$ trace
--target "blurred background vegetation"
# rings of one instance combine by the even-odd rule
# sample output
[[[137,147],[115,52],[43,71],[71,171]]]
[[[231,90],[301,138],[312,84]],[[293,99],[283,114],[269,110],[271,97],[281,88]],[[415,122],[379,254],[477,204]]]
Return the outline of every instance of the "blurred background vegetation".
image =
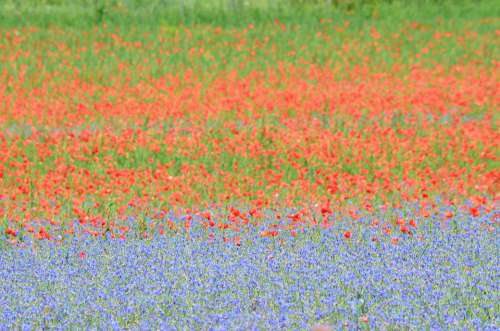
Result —
[[[394,18],[400,18],[448,16],[467,16],[472,14],[484,17],[500,17],[500,7],[495,0],[0,0],[0,24],[4,26],[35,25],[47,25],[51,24],[85,26],[104,23],[125,25],[136,24],[156,25],[175,24],[194,24],[241,25],[274,19],[285,21],[305,22],[323,18],[335,18],[353,15],[363,18],[382,18],[388,15]]]

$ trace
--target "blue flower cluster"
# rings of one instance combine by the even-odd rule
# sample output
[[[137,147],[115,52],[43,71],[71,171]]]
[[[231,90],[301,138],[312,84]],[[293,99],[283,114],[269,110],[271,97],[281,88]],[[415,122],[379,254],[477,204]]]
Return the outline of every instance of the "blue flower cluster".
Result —
[[[272,239],[242,234],[241,246],[225,243],[218,236],[214,242],[207,241],[202,229],[194,229],[190,240],[180,236],[125,240],[85,238],[72,239],[61,245],[47,242],[31,243],[28,248],[1,248],[0,256],[0,330],[68,329],[257,330],[305,330],[318,323],[329,324],[335,329],[394,329],[468,329],[497,330],[499,326],[499,282],[500,270],[497,228],[489,231],[483,227],[485,219],[466,219],[462,214],[453,228],[426,227],[419,236],[408,236],[395,245],[388,239],[371,241],[368,227],[363,227],[349,239],[343,238],[341,224],[327,230],[313,229],[294,238],[288,235]]]

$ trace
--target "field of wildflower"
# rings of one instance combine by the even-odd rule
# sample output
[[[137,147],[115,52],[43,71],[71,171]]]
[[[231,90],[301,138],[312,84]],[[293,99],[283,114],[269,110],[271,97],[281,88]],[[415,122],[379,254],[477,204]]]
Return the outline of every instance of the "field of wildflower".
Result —
[[[500,242],[498,232],[500,189],[500,10],[495,1],[273,0],[266,1],[128,0],[25,0],[0,2],[0,330],[80,329],[121,330],[310,330],[317,324],[328,330],[498,330],[500,326]]]

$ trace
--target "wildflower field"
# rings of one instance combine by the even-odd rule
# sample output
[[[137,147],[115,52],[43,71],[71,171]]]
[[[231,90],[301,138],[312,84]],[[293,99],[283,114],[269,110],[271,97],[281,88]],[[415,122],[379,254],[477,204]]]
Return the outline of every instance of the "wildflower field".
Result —
[[[500,10],[494,1],[379,1],[339,0],[209,1],[6,0],[0,6],[0,330],[80,329],[185,330],[309,330],[318,323],[336,330],[496,330],[500,329],[500,242],[498,232],[500,189]]]

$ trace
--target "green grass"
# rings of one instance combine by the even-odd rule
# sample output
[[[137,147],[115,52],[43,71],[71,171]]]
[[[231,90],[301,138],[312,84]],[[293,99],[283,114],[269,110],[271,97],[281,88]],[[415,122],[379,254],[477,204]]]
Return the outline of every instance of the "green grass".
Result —
[[[235,70],[241,75],[282,62],[289,63],[309,62],[338,67],[339,77],[343,72],[343,68],[360,64],[365,57],[370,58],[371,67],[381,70],[391,68],[395,63],[410,66],[417,63],[428,65],[440,64],[446,67],[465,60],[490,63],[500,56],[500,47],[493,36],[500,26],[494,1],[483,1],[473,5],[454,6],[430,2],[416,9],[414,4],[404,7],[398,1],[394,4],[378,3],[367,17],[363,9],[349,13],[339,9],[321,11],[316,9],[291,10],[255,9],[269,16],[251,15],[243,19],[217,19],[216,15],[210,20],[196,20],[186,25],[175,19],[163,19],[168,13],[176,17],[169,6],[147,14],[140,9],[124,13],[111,9],[102,24],[95,24],[91,7],[64,4],[49,6],[0,6],[0,31],[11,31],[11,37],[0,40],[0,46],[21,53],[14,62],[0,56],[3,62],[1,66],[11,77],[18,78],[24,67],[24,86],[39,87],[46,79],[63,81],[77,69],[81,78],[96,84],[111,84],[119,80],[128,80],[135,84],[147,77],[162,77],[168,73],[180,75],[189,68],[198,76],[209,82],[220,71]],[[446,49],[435,49],[417,60],[414,55],[432,43],[435,32],[449,32],[459,35],[473,31],[479,33],[479,38],[469,38],[466,44],[460,44],[453,38],[442,44]],[[276,28],[271,17],[279,17],[284,13],[288,14],[283,18],[286,25],[285,31]],[[114,32],[124,42],[137,43],[138,47],[125,47],[111,38]],[[99,95],[76,95],[68,102],[73,103],[79,99],[99,99]],[[371,28],[376,28],[383,38],[375,44],[371,36]],[[418,27],[410,32],[411,38],[400,32],[409,30],[411,22],[418,22]],[[188,51],[204,48],[205,54],[192,57]],[[314,37],[319,31],[329,39],[326,46],[324,40]],[[129,69],[144,66],[143,70],[120,70],[120,62]],[[248,54],[252,49],[256,52],[254,60],[248,62]],[[324,25],[319,20],[331,18],[333,23]],[[343,47],[350,47],[349,57],[345,58]],[[237,45],[241,38],[247,42],[238,50]],[[251,31],[242,29],[251,23],[255,26]],[[217,35],[213,31],[222,26],[222,32]],[[482,37],[492,41],[486,45]],[[265,43],[260,47],[254,47],[255,43]],[[16,44],[15,38],[20,38],[22,43]],[[339,33],[333,26],[345,30]],[[149,63],[144,65],[144,59],[150,59]],[[393,52],[397,46],[401,53]],[[100,44],[103,50],[95,50]]]
[[[449,18],[458,16],[463,18],[498,17],[500,13],[498,8],[492,0],[479,1],[469,0],[344,0],[331,1],[325,0],[316,1],[280,0],[254,0],[250,1],[230,0],[92,0],[57,1],[29,0],[4,0],[1,6],[2,25],[35,25],[46,26],[52,24],[79,27],[105,23],[126,26],[137,26],[138,22],[143,26],[153,27],[166,24],[194,24],[207,23],[217,25],[244,25],[250,22],[255,23],[277,18],[289,22],[313,22],[320,18],[342,19],[346,16],[358,16],[359,24],[368,19],[386,20],[388,18],[399,20],[403,19],[418,20],[422,18],[437,17]]]

